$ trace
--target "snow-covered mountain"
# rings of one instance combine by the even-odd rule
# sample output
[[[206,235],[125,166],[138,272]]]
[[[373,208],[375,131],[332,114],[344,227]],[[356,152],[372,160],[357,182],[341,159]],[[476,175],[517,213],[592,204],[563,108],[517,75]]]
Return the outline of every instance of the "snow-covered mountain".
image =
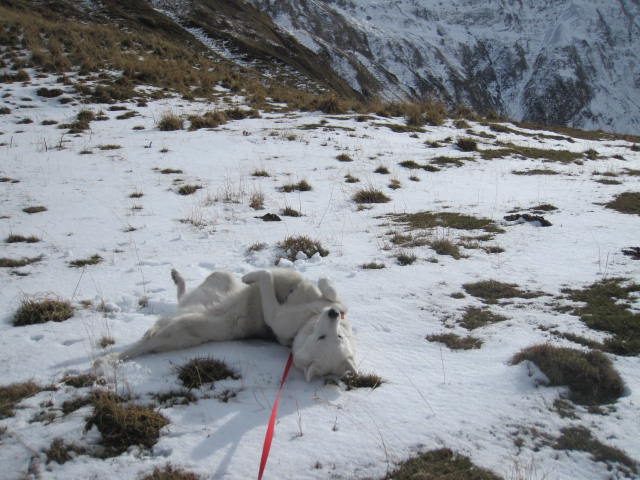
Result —
[[[495,111],[517,120],[632,133],[640,132],[640,2],[636,0],[601,1],[593,0],[393,0],[250,0],[256,7],[270,15],[273,20],[313,51],[328,59],[335,70],[355,88],[369,96],[380,95],[388,99],[439,97],[451,104],[467,104],[482,112]]]

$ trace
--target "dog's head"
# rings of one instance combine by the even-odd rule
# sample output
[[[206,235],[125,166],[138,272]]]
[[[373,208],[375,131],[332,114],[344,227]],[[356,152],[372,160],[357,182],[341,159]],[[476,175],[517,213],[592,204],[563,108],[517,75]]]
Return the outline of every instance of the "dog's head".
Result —
[[[341,304],[335,304],[325,308],[322,312],[311,319],[300,330],[294,339],[292,347],[295,365],[304,370],[306,380],[310,381],[314,376],[331,376],[339,378],[350,372],[356,372],[353,341],[350,324],[344,317]]]

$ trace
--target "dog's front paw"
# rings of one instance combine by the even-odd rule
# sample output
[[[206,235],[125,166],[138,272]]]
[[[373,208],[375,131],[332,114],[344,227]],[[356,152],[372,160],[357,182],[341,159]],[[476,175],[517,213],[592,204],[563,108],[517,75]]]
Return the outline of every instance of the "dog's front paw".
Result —
[[[242,281],[247,284],[251,284],[260,281],[260,279],[271,276],[271,273],[266,270],[257,270],[244,275],[242,278]]]

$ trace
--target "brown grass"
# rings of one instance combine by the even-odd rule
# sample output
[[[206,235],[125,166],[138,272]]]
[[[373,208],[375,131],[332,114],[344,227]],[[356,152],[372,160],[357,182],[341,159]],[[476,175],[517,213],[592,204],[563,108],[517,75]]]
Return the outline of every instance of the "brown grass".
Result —
[[[380,386],[384,381],[378,376],[374,374],[369,374],[351,373],[343,377],[342,380],[348,390],[356,389],[361,388],[367,388],[374,389]]]
[[[50,321],[61,322],[70,318],[73,316],[74,309],[70,303],[65,301],[54,299],[46,299],[42,300],[34,299],[25,299],[16,313],[14,314],[13,321],[13,326],[20,326],[44,323]]]
[[[90,257],[83,259],[79,259],[73,260],[69,262],[69,266],[75,268],[80,268],[91,265],[96,265],[102,262],[103,258],[99,255],[95,254]]]
[[[392,472],[387,475],[383,480],[501,480],[501,478],[490,472],[475,466],[468,458],[461,455],[456,454],[449,449],[443,448],[444,449],[435,450],[424,453],[403,462]]]
[[[611,201],[605,204],[606,207],[617,211],[621,213],[636,215],[640,215],[640,192],[625,192],[618,195]]]
[[[59,464],[63,464],[72,459],[73,455],[70,453],[83,454],[87,452],[86,448],[71,444],[66,444],[62,438],[57,438],[53,440],[48,449],[45,449],[44,452],[47,458],[46,463],[55,462]]]
[[[431,342],[437,342],[445,344],[449,348],[453,350],[465,350],[481,348],[482,340],[471,336],[462,337],[452,333],[443,334],[430,335],[425,338]]]
[[[47,211],[47,208],[43,206],[32,206],[21,209],[24,212],[30,214],[38,213],[42,212]]]
[[[21,235],[14,234],[10,234],[5,240],[6,243],[36,243],[40,241],[41,240],[37,237],[33,236],[26,237]]]
[[[311,239],[310,237],[302,235],[304,236],[288,236],[282,241],[277,243],[277,247],[283,250],[285,254],[285,257],[291,261],[295,261],[299,252],[303,252],[308,258],[310,258],[317,253],[322,257],[328,256],[329,251],[322,246],[319,241]]]
[[[25,382],[23,383],[15,383],[4,386],[0,386],[0,419],[8,418],[15,414],[14,410],[19,403],[23,400],[39,393],[43,388],[33,382]]]
[[[520,290],[516,285],[492,280],[489,280],[472,283],[468,283],[463,285],[464,290],[471,295],[480,298],[486,303],[497,303],[497,300],[501,299],[524,298],[535,298],[544,294],[541,292],[533,292]]]
[[[379,190],[372,188],[360,190],[353,196],[353,201],[359,204],[376,203],[385,203],[391,201],[391,199]]]
[[[82,374],[73,376],[68,375],[62,378],[62,382],[66,384],[75,388],[84,388],[93,386],[93,385],[97,379],[94,375],[90,374]]]
[[[194,473],[186,471],[180,468],[167,463],[163,468],[155,467],[152,472],[140,478],[140,480],[200,480],[204,477]]]
[[[536,364],[549,380],[549,385],[554,386],[565,385],[569,387],[571,399],[581,404],[601,404],[615,402],[624,392],[624,383],[608,358],[602,353],[598,351],[584,351],[568,348],[561,348],[546,344],[529,347],[521,351],[513,357],[512,364],[517,364],[527,359]]]
[[[236,379],[241,378],[223,362],[210,357],[198,357],[193,359],[184,365],[177,367],[178,378],[186,388],[190,389],[195,388],[199,388],[206,383],[211,383],[228,378]]]
[[[26,266],[35,263],[39,262],[44,257],[40,256],[38,257],[24,257],[18,260],[5,257],[0,257],[0,268],[18,268]]]
[[[152,408],[124,402],[114,395],[106,392],[97,392],[93,398],[93,414],[86,419],[85,430],[89,430],[95,425],[102,435],[101,443],[106,449],[105,456],[116,456],[124,452],[130,447],[135,445],[145,448],[150,448],[157,442],[161,429],[170,422]]]
[[[171,131],[182,130],[184,125],[184,121],[177,115],[172,113],[165,113],[160,119],[157,124],[158,129],[162,131]]]
[[[460,323],[466,329],[470,330],[482,327],[490,324],[507,320],[507,318],[501,315],[496,314],[485,308],[467,307]]]

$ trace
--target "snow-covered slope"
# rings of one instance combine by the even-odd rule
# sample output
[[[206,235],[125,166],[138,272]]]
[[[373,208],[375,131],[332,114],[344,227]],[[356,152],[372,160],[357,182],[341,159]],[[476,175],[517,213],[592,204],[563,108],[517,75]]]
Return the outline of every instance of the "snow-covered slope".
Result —
[[[580,140],[545,132],[456,123],[413,133],[395,133],[387,125],[403,126],[403,120],[368,116],[262,112],[262,117],[233,121],[214,129],[159,131],[157,121],[168,112],[185,117],[244,102],[222,87],[216,105],[189,102],[178,97],[120,106],[62,103],[36,95],[40,88],[58,88],[73,96],[73,88],[30,70],[33,82],[0,84],[0,256],[5,260],[35,259],[31,265],[0,268],[0,385],[31,380],[54,388],[22,401],[15,414],[0,420],[1,479],[135,479],[168,462],[200,474],[203,479],[248,479],[256,476],[265,429],[288,351],[280,345],[263,341],[209,343],[194,348],[143,357],[123,363],[106,383],[93,386],[131,396],[138,405],[152,402],[157,394],[181,389],[174,368],[194,357],[210,355],[225,361],[242,377],[191,390],[197,401],[188,405],[161,404],[159,411],[170,421],[151,450],[132,449],[109,459],[74,453],[66,463],[48,462],[45,452],[56,438],[93,450],[102,437],[95,427],[84,431],[89,405],[64,413],[65,402],[86,396],[91,389],[65,385],[62,376],[88,372],[95,357],[132,343],[163,314],[175,308],[175,291],[169,271],[176,267],[193,287],[216,268],[240,274],[274,265],[278,243],[291,235],[308,235],[329,250],[328,257],[303,258],[287,265],[313,280],[329,275],[351,310],[360,371],[380,375],[385,382],[374,391],[307,381],[295,368],[285,387],[265,479],[378,479],[415,452],[448,447],[507,479],[601,480],[634,476],[617,461],[595,461],[588,452],[552,448],[563,428],[585,426],[600,441],[639,459],[640,368],[638,356],[609,355],[628,388],[615,403],[594,410],[562,400],[566,387],[541,387],[542,375],[532,364],[509,365],[514,353],[540,342],[583,349],[554,331],[601,340],[607,335],[589,329],[573,314],[557,310],[561,288],[581,288],[604,278],[623,277],[639,282],[637,262],[620,251],[638,245],[640,218],[604,207],[619,193],[640,190],[640,154],[632,143],[618,139]],[[420,211],[459,213],[493,219],[505,232],[489,234],[443,227],[413,233],[384,215]],[[77,310],[67,321],[13,327],[12,318],[25,296],[69,299]],[[465,284],[490,279],[545,293],[537,298],[515,298],[489,306],[462,291]],[[481,154],[498,143],[573,152],[576,163],[550,163],[513,154],[485,161]],[[460,259],[437,254],[427,245],[400,248],[394,234],[462,243]],[[424,337],[440,333],[471,334],[483,342],[479,349],[456,351]],[[468,332],[460,320],[469,307],[488,309],[506,319]],[[502,221],[509,212],[525,211],[545,203],[550,227]],[[71,122],[87,107],[102,116],[84,134],[72,135],[54,125]],[[387,203],[358,206],[351,197],[366,187],[379,189],[392,199]],[[454,140],[474,134],[480,151],[460,152]],[[286,206],[303,213],[266,224],[260,217],[268,212],[281,214]],[[311,191],[285,193],[279,187],[306,179]],[[100,255],[99,264],[72,269],[70,261]],[[395,256],[404,251],[416,255],[413,265],[400,266]],[[10,235],[37,236],[37,243],[7,242]],[[190,196],[176,193],[184,184],[202,187]],[[400,166],[407,161],[431,165],[429,170]],[[264,210],[250,208],[252,198],[263,196]],[[369,261],[387,265],[380,269],[362,269]],[[43,206],[45,210],[28,215],[23,208]],[[116,344],[102,349],[102,338],[111,338]],[[348,153],[350,163],[335,159]],[[390,174],[375,173],[383,165]]]
[[[485,112],[494,110],[513,119],[629,133],[640,132],[640,5],[636,0],[605,2],[594,0],[373,0],[250,0],[306,46],[330,59],[333,66],[353,87],[368,94],[380,93],[390,99],[409,97],[437,96],[454,104],[465,103]]]

